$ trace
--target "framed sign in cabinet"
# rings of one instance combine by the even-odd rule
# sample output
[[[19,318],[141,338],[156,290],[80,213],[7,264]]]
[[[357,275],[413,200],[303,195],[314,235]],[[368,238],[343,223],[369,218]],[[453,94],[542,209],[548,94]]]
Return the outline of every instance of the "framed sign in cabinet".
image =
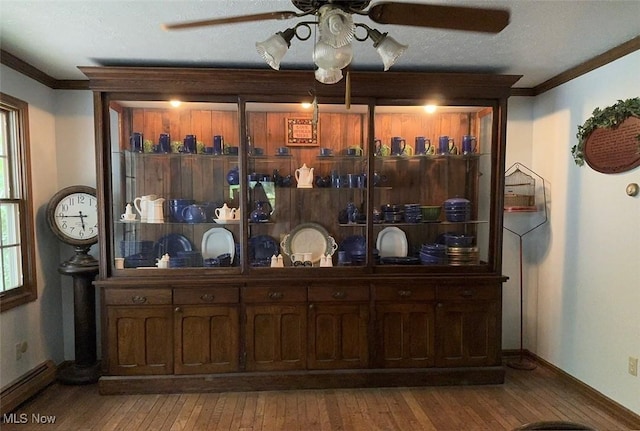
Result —
[[[313,73],[204,69],[84,68],[96,100],[100,267],[104,333],[102,393],[161,391],[169,377],[176,390],[263,389],[287,387],[386,386],[452,382],[497,383],[505,377],[500,358],[501,260],[506,104],[511,86],[519,77],[499,75],[395,73],[352,73],[352,104],[346,109],[342,85],[316,88],[317,112],[301,105],[313,83]],[[180,108],[173,108],[167,100],[181,98]],[[426,104],[437,105],[435,111],[425,111]],[[145,348],[156,333],[163,336]],[[248,383],[246,371],[256,377]]]

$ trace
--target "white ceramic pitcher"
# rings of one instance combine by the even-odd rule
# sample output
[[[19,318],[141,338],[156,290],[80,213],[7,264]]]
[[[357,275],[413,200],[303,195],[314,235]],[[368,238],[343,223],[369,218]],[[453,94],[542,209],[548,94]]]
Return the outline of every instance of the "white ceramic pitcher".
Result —
[[[148,202],[148,214],[147,223],[164,223],[164,213],[163,215],[164,208],[164,204],[165,198],[158,198]]]
[[[147,222],[149,213],[149,203],[157,199],[157,195],[153,194],[145,195],[141,197],[136,197],[133,202],[136,210],[139,213],[141,222]]]

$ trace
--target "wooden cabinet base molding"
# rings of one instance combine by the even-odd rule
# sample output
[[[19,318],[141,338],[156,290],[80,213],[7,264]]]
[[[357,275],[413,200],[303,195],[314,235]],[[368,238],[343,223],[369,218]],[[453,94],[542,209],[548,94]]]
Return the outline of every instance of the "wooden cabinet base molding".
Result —
[[[505,369],[501,366],[495,367],[437,368],[421,369],[383,369],[319,371],[259,372],[234,373],[184,376],[140,376],[136,377],[104,376],[99,380],[99,390],[102,395],[188,392],[192,393],[207,392],[286,390],[344,388],[397,387],[439,386],[467,384],[471,385],[498,384],[504,383]]]

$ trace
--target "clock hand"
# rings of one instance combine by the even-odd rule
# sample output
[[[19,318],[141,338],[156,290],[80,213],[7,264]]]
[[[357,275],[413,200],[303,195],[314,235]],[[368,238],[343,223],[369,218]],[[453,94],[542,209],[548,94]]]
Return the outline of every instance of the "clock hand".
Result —
[[[85,230],[84,218],[88,216],[82,214],[82,211],[79,211],[79,215],[83,231],[84,230]]]

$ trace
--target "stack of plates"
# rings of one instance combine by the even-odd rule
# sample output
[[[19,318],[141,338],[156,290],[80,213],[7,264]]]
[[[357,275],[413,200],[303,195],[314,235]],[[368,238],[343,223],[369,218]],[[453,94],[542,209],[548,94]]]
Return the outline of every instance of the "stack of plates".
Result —
[[[184,266],[189,267],[203,267],[203,258],[202,254],[198,251],[177,251],[177,259],[184,259]],[[175,258],[171,257],[170,262]]]
[[[122,240],[124,241],[120,241],[120,251],[122,256],[126,257],[134,255],[146,255],[153,256],[154,241],[126,241]]]
[[[421,263],[424,265],[442,264],[446,263],[446,253],[447,247],[441,244],[434,243],[432,244],[423,244],[419,254]]]
[[[120,241],[120,250],[121,254],[124,258],[124,264],[125,268],[131,268],[155,266],[156,262],[154,252],[154,241]]]
[[[462,198],[453,198],[447,199],[444,203],[444,205],[446,220],[450,222],[464,222],[470,220],[471,212],[471,203],[469,200]]]
[[[398,223],[404,221],[404,213],[402,205],[394,204],[386,204],[381,206],[381,221],[389,223]]]
[[[225,253],[220,255],[215,258],[210,258],[204,259],[203,263],[205,267],[227,267],[231,266],[232,259],[230,253]]]
[[[187,258],[179,257],[170,257],[169,263],[169,267],[172,268],[177,268],[188,267],[189,263]]]
[[[475,237],[472,235],[464,234],[444,233],[445,244],[450,247],[468,247],[472,246]]]
[[[446,252],[447,257],[449,265],[470,265],[479,264],[479,256],[477,247],[447,247]]]
[[[421,208],[420,204],[404,204],[404,216],[405,222],[410,223],[417,223],[421,222],[422,218],[421,212]]]
[[[365,264],[366,260],[366,250],[358,250],[358,251],[351,253],[351,265],[357,266],[361,266]],[[373,259],[376,263],[380,263],[379,253],[377,249],[372,250],[373,255]]]

